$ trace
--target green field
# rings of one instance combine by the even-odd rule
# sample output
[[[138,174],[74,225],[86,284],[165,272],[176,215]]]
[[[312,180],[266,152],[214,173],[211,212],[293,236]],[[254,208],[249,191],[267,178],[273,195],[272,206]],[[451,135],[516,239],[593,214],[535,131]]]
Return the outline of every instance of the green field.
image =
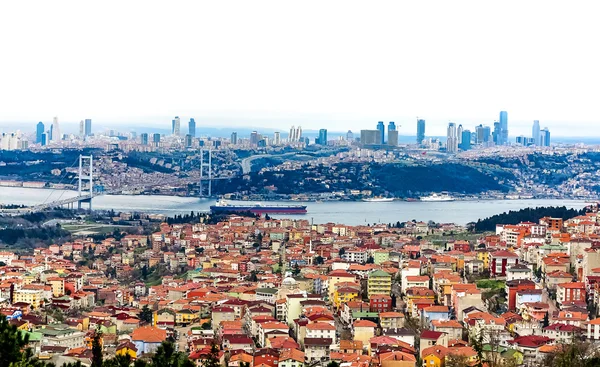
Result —
[[[503,280],[484,279],[476,282],[477,287],[483,289],[488,289],[495,290],[504,289],[505,285],[505,281]]]

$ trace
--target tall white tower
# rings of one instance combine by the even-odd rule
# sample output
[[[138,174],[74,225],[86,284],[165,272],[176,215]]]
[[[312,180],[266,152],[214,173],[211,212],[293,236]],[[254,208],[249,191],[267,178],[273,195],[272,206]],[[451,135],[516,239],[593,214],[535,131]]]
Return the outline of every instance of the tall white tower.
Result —
[[[61,131],[60,133],[60,128],[58,120],[58,117],[54,117],[53,119],[52,128],[52,141],[60,141],[62,138]]]

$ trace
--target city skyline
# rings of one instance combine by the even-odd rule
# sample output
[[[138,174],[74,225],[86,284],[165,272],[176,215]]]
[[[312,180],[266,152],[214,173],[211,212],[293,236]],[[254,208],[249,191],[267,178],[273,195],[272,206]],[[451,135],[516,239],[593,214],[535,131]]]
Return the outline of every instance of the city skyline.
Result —
[[[333,2],[320,5],[317,13],[309,3],[298,7],[274,1],[256,5],[239,2],[233,15],[228,5],[184,2],[167,9],[144,3],[144,17],[137,16],[141,7],[134,3],[97,7],[76,3],[49,4],[38,1],[33,8],[19,2],[6,5],[5,13],[28,14],[28,27],[22,27],[20,16],[10,17],[0,27],[6,33],[20,29],[16,36],[3,41],[6,52],[20,56],[4,60],[5,77],[0,92],[4,107],[0,114],[0,125],[6,131],[42,121],[47,125],[55,114],[66,124],[90,116],[98,126],[123,124],[154,126],[172,120],[172,116],[195,117],[198,125],[211,126],[229,125],[262,128],[302,125],[307,129],[337,131],[358,130],[379,120],[397,122],[401,136],[413,132],[407,128],[418,115],[428,121],[428,135],[443,135],[448,121],[470,126],[493,123],[501,109],[509,112],[510,136],[526,135],[534,119],[551,128],[557,136],[590,135],[578,132],[600,123],[594,86],[600,82],[599,55],[593,47],[593,35],[600,33],[594,10],[583,7],[560,7],[534,1],[525,4],[510,1],[497,6],[468,1],[457,4],[438,2],[433,13],[431,5],[384,2],[372,7]],[[500,18],[512,27],[489,27]],[[178,19],[178,27],[168,26],[164,19]],[[304,26],[310,20],[310,30]]]

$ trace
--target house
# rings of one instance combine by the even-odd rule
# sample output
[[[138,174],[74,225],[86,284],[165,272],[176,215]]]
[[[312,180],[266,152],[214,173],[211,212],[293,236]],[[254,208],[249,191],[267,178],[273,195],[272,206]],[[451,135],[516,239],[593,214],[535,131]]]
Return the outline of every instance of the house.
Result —
[[[337,343],[336,342],[336,327],[328,322],[316,322],[310,323],[306,326],[306,334],[305,338],[322,338],[331,339],[333,344]]]
[[[422,351],[432,346],[442,346],[447,347],[448,343],[448,338],[446,333],[430,330],[422,330],[420,338],[420,350]]]
[[[542,296],[542,289],[526,289],[517,291],[515,305],[515,309],[521,309],[522,305],[526,303],[533,303],[542,302],[543,297]]]
[[[507,274],[507,270],[511,267],[518,264],[518,255],[512,252],[504,250],[500,250],[491,253],[489,262],[490,264],[489,268],[490,274],[494,277],[505,277]]]
[[[462,334],[463,328],[461,324],[456,320],[433,320],[431,322],[432,330],[438,332],[447,334],[449,340],[456,339],[462,339]]]
[[[558,343],[570,343],[574,338],[580,334],[582,330],[578,327],[573,325],[569,325],[560,323],[556,323],[543,328],[543,335],[555,340]]]
[[[512,311],[516,310],[517,293],[521,291],[528,290],[532,290],[536,289],[536,285],[533,281],[525,279],[514,279],[506,282],[505,289],[507,295],[508,311]]]
[[[508,340],[508,344],[512,345],[515,349],[522,353],[524,362],[527,365],[533,365],[542,361],[543,356],[540,352],[540,348],[544,346],[553,342],[553,339],[546,336],[529,335],[527,336],[520,336],[512,340]]]
[[[383,329],[394,328],[400,328],[404,327],[405,317],[403,313],[397,312],[380,312],[379,315],[380,324]]]
[[[374,322],[366,320],[357,320],[352,324],[353,328],[353,340],[362,342],[364,346],[369,346],[369,340],[375,336],[375,328],[378,326]]]
[[[137,357],[147,353],[154,353],[161,343],[167,339],[167,334],[166,330],[161,329],[153,327],[144,326],[136,329],[132,332],[131,336],[131,340],[135,345],[137,349]]]
[[[430,306],[424,308],[421,314],[421,322],[425,325],[429,325],[434,320],[450,320],[450,312],[449,307],[445,306]]]
[[[581,282],[570,282],[568,283],[557,284],[557,294],[556,299],[559,304],[562,305],[566,303],[575,301],[579,301],[586,302],[586,294],[585,283]]]
[[[117,346],[115,354],[118,356],[129,356],[131,360],[133,360],[137,358],[137,348],[134,343],[128,340],[126,340],[122,342]]]
[[[304,338],[305,358],[306,362],[313,362],[325,360],[329,357],[332,340],[325,338]]]
[[[507,281],[518,279],[526,279],[531,280],[533,274],[532,269],[528,266],[524,264],[517,264],[510,267],[507,271]]]
[[[590,321],[587,325],[587,336],[588,340],[592,340],[596,341],[600,340],[600,318],[596,318],[596,319]]]
[[[390,351],[388,352],[380,353],[379,355],[380,367],[416,367],[416,357],[411,354],[399,351]]]
[[[388,294],[372,294],[369,298],[369,308],[370,312],[388,312],[392,310],[392,297]]]
[[[447,353],[448,353],[448,348],[441,345],[435,345],[421,349],[421,358],[423,362],[423,366],[432,367],[443,367]]]
[[[376,270],[369,273],[367,283],[367,292],[369,299],[372,295],[379,294],[390,295],[391,291],[392,283],[392,278],[391,274],[381,270]]]
[[[303,367],[305,360],[305,353],[299,350],[295,349],[285,349],[280,352],[278,367]]]
[[[213,330],[215,330],[218,328],[222,321],[235,321],[235,313],[233,307],[220,306],[222,307],[214,307],[211,312],[211,318]]]

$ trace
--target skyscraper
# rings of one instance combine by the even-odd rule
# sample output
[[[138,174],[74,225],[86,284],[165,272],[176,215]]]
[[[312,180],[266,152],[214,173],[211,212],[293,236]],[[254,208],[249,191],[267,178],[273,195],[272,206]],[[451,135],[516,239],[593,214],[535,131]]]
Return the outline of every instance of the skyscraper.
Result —
[[[292,125],[290,129],[289,135],[288,138],[288,142],[294,142],[296,141],[295,132],[296,134],[295,126]]]
[[[86,135],[83,134],[85,134],[84,125],[84,120],[81,120],[79,126],[79,137],[82,138]]]
[[[148,145],[148,135],[147,133],[143,133],[140,135],[141,139],[141,144],[144,145]]]
[[[44,132],[45,127],[43,123],[43,122],[40,121],[36,126],[36,143],[41,144]]]
[[[92,120],[90,119],[85,119],[85,136],[91,136],[92,134]]]
[[[272,145],[277,146],[281,145],[281,136],[280,132],[274,132],[273,140]]]
[[[506,145],[508,142],[508,128],[507,115],[507,111],[500,111],[499,119],[500,127],[500,135],[499,140],[497,144],[502,145]]]
[[[455,123],[450,122],[448,125],[447,132],[447,137],[446,148],[447,152],[454,153],[456,153],[458,149],[457,129]]]
[[[396,131],[396,127],[395,122],[391,121],[388,124],[388,134],[389,132],[390,131]]]
[[[458,147],[460,147],[462,142],[462,137],[463,129],[462,124],[459,124],[458,128],[457,129],[457,141]]]
[[[546,127],[540,131],[540,146],[550,147],[550,132],[548,128]]]
[[[320,129],[319,131],[319,135],[317,140],[317,144],[322,145],[327,145],[327,129]]]
[[[492,135],[494,144],[498,145],[502,145],[501,140],[501,130],[500,123],[499,121],[495,121],[494,124],[494,129]]]
[[[425,120],[423,119],[417,119],[417,143],[419,144],[423,143],[422,142],[425,138]]]
[[[383,121],[379,121],[377,125],[377,130],[379,131],[380,137],[380,143],[378,144],[384,144],[385,142],[385,126]]]
[[[196,123],[194,118],[190,118],[190,120],[188,124],[188,134],[193,138],[197,137],[196,136]]]
[[[361,135],[360,141],[362,145],[381,145],[381,134],[379,130],[362,130],[360,131]]]
[[[58,120],[58,117],[54,117],[53,120],[53,122],[51,128],[51,139],[53,142],[58,141],[59,141],[63,138],[62,137]]]
[[[180,136],[180,119],[177,115],[172,121],[172,134],[175,136]]]
[[[251,145],[257,145],[259,140],[260,140],[259,136],[257,132],[258,131],[253,131],[252,133],[251,131],[250,141]]]
[[[471,134],[470,130],[463,130],[461,134],[461,141],[459,145],[459,148],[464,151],[471,149]]]
[[[533,144],[537,146],[541,145],[540,142],[540,127],[539,120],[535,120],[533,121],[532,134]]]
[[[160,144],[161,139],[161,135],[158,133],[154,133],[153,136],[153,142],[154,146],[158,147]]]
[[[237,132],[232,132],[231,134],[230,141],[232,145],[237,145]]]
[[[47,133],[43,133],[41,139],[40,143],[42,147],[43,146],[46,146],[48,142],[48,135]]]
[[[186,134],[185,137],[185,147],[188,148],[192,147],[192,135],[190,134]]]
[[[346,139],[347,141],[351,141],[354,140],[354,135],[352,131],[350,130],[349,129],[346,135]]]
[[[388,138],[387,145],[393,147],[398,146],[398,131],[396,130],[388,130]]]

